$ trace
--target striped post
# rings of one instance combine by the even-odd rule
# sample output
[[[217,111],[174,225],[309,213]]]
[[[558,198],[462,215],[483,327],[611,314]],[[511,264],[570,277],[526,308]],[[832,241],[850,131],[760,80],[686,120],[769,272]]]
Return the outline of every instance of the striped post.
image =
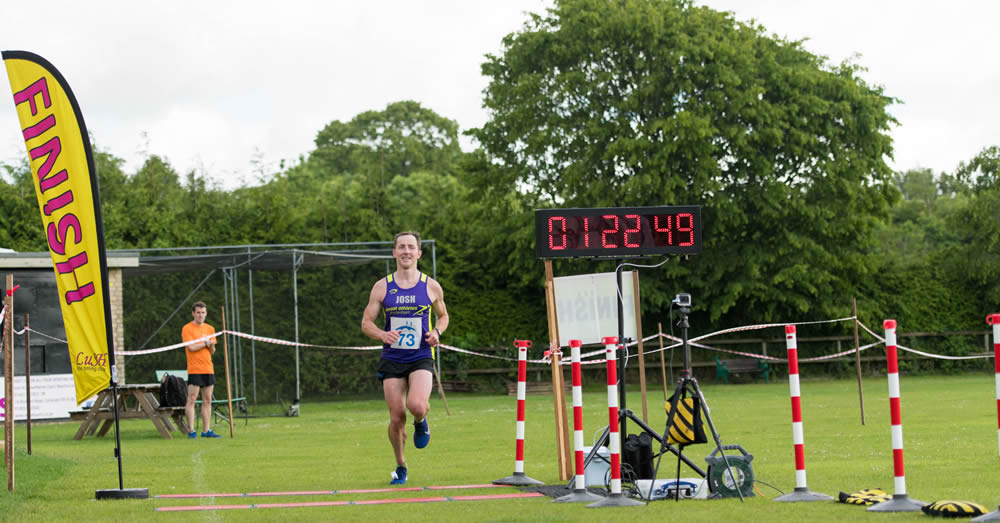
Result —
[[[775,501],[789,502],[798,501],[811,501],[832,500],[831,496],[810,491],[807,486],[804,459],[804,435],[801,410],[800,388],[797,349],[796,329],[795,325],[786,325],[785,329],[792,416],[793,439],[796,471],[795,475],[796,483],[794,491],[777,497]]]
[[[995,377],[997,408],[998,426],[998,451],[1000,451],[1000,313],[995,313],[986,318],[987,324],[992,326],[994,344],[995,368]]]
[[[526,476],[524,472],[524,451],[526,378],[527,349],[533,345],[530,340],[515,340],[514,345],[518,351],[518,373],[517,396],[516,436],[515,449],[515,470],[513,475],[493,481],[493,484],[523,486],[542,485],[542,482]]]
[[[893,499],[873,505],[867,511],[888,512],[920,511],[923,502],[910,499],[906,491],[903,457],[903,443],[897,351],[896,329],[897,323],[894,319],[884,320],[885,338],[887,357],[888,384],[890,407],[892,448],[895,480]]]
[[[574,428],[575,485],[573,492],[555,499],[552,502],[593,502],[602,500],[603,496],[591,493],[586,490],[583,424],[582,408],[583,404],[582,395],[581,351],[582,341],[574,339],[569,341],[571,352],[573,416]]]
[[[995,372],[997,407],[998,425],[998,448],[1000,448],[1000,313],[995,313],[987,316],[986,320],[987,324],[992,326],[994,345]],[[1000,505],[997,510],[975,518],[970,521],[1000,521]]]
[[[619,428],[619,411],[617,367],[617,360],[616,355],[618,340],[616,336],[602,338],[602,342],[605,346],[605,350],[607,366],[608,428],[608,444],[610,459],[610,495],[603,500],[586,506],[590,508],[612,506],[619,506],[642,505],[639,501],[624,497],[621,491],[621,440]]]

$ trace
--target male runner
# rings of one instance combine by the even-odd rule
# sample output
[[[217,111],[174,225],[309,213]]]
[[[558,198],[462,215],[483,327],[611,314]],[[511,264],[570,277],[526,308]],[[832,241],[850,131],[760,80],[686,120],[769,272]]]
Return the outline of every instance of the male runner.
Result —
[[[388,436],[393,449],[397,465],[390,484],[405,485],[407,478],[405,453],[407,409],[414,416],[413,442],[416,448],[422,449],[429,443],[430,433],[426,417],[430,407],[429,402],[433,381],[434,347],[439,343],[441,334],[448,328],[449,319],[443,297],[443,291],[439,283],[418,270],[417,262],[422,254],[419,233],[410,231],[397,234],[394,240],[393,255],[396,261],[396,271],[374,284],[361,324],[362,331],[368,336],[384,343],[378,371],[390,417]],[[379,328],[375,323],[380,309],[385,313],[384,328]],[[432,326],[431,309],[437,316],[437,323]]]

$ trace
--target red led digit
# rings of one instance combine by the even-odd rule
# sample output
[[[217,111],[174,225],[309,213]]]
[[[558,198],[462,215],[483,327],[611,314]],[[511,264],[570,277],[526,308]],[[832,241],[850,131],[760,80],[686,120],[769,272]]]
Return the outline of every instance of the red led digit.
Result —
[[[677,215],[677,228],[678,232],[688,232],[689,241],[679,243],[679,246],[690,246],[694,244],[694,222],[693,215],[689,213],[681,213]],[[688,226],[681,226],[681,222],[683,218],[687,219]]]
[[[624,243],[626,247],[635,248],[641,247],[639,243],[630,243],[628,235],[631,233],[635,234],[641,232],[641,220],[638,214],[630,214],[625,216],[625,219],[635,219],[635,228],[626,228],[624,236]],[[640,237],[639,237],[641,242],[641,235]]]
[[[562,250],[566,249],[566,236],[565,232],[566,228],[566,220],[564,217],[554,216],[548,219],[549,250]],[[560,234],[561,245],[555,245],[554,238],[554,231],[557,230],[554,226],[554,222],[558,221],[561,222]]]
[[[660,220],[661,216],[657,215],[654,218],[654,228],[657,233],[667,233],[667,241],[666,245],[672,245],[673,241],[672,234],[673,229],[672,225],[672,221],[673,215],[666,215],[667,222],[666,227],[662,228],[660,225]]]
[[[608,235],[615,235],[619,230],[619,220],[617,216],[613,215],[603,215],[602,225],[608,220],[613,221],[614,226],[613,230],[602,229],[601,236],[602,248],[616,248],[618,247],[617,243],[608,243]]]
[[[583,217],[584,229],[584,247],[589,249],[589,217]]]

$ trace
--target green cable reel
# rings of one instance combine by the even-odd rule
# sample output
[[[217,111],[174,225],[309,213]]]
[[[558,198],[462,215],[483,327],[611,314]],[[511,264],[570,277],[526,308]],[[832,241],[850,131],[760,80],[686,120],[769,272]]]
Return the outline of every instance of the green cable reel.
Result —
[[[707,478],[710,490],[709,499],[735,497],[754,497],[753,486],[755,478],[751,463],[754,457],[738,444],[718,447],[704,460],[708,463]],[[742,455],[716,455],[720,450],[724,451],[733,450],[738,450]],[[727,459],[729,464],[732,475],[726,469]]]

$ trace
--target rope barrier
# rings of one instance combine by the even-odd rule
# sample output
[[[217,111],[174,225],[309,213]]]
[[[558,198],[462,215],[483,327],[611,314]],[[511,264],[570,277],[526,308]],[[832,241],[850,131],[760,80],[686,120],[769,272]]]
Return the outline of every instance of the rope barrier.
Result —
[[[381,350],[382,346],[339,346],[303,343],[229,330],[223,330],[211,335],[187,342],[149,349],[120,351],[119,354],[129,356],[149,354],[172,350],[202,342],[212,338],[227,334],[251,340],[285,346],[339,350],[372,351]],[[725,329],[702,335],[688,340],[689,345],[702,349],[787,364],[787,358],[780,358],[761,354],[721,348],[699,343],[697,341],[724,334],[781,327],[783,330],[786,325],[808,325],[856,320],[855,316],[838,319],[790,323],[773,323],[744,326]],[[803,358],[799,358],[799,362],[811,362],[828,360],[863,351],[884,344],[885,339],[858,320],[857,324],[877,341],[872,343],[832,354]],[[898,349],[934,359],[951,360],[965,360],[991,358],[991,354],[962,356],[954,356],[935,354],[903,346],[897,345]],[[438,349],[480,357],[512,362],[518,362],[517,358],[485,353],[444,344],[439,344]],[[659,338],[663,338],[674,343],[666,347],[645,351],[645,355],[650,355],[658,352],[675,349],[683,345],[682,339],[659,332],[643,338],[643,343]],[[604,348],[581,354],[581,365],[593,365],[606,363]],[[550,355],[554,353],[562,354],[561,348],[553,345],[540,359],[526,360],[532,364],[551,364]],[[13,331],[17,335],[22,335],[27,331],[61,343],[68,343],[67,341],[36,330],[26,326],[19,331]],[[638,354],[628,354],[624,359],[637,358]],[[572,365],[571,360],[563,360],[560,365]],[[636,346],[639,341],[632,341],[625,346]],[[589,359],[595,356],[603,356],[599,358]]]

